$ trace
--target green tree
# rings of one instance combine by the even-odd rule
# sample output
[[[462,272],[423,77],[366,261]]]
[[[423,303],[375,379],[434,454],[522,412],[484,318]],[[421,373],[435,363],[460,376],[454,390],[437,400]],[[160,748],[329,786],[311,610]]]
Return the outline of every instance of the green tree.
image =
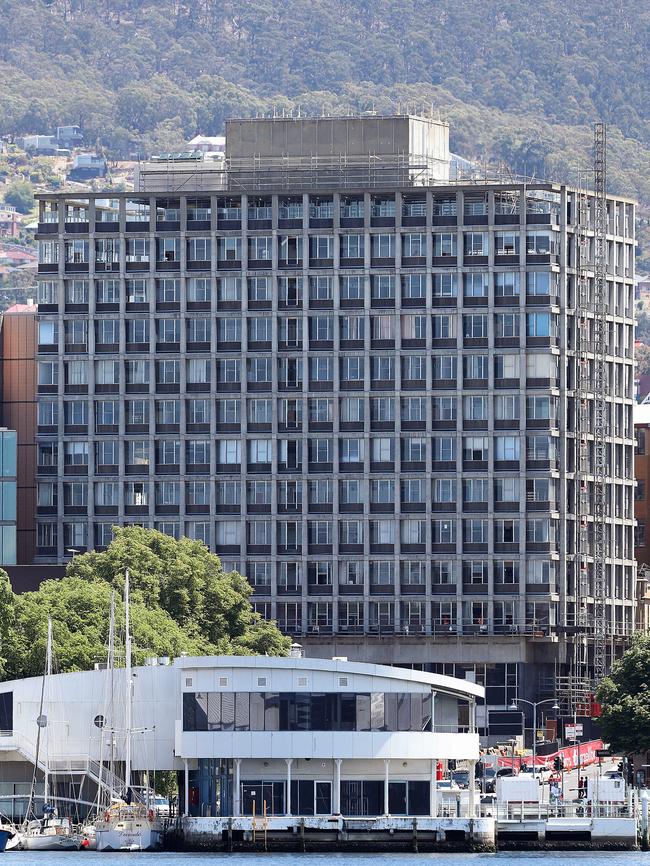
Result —
[[[50,616],[53,624],[53,643],[59,671],[89,670],[94,663],[105,660],[112,587],[104,581],[91,582],[75,577],[66,577],[60,580],[45,581],[37,591],[14,596],[14,608],[7,651],[6,676],[11,679],[42,674],[46,649],[47,621]],[[131,627],[134,649],[134,663],[142,664],[147,656],[177,656],[182,652],[193,654],[213,653],[213,647],[206,641],[187,635],[181,626],[157,605],[149,605],[141,597],[131,603]],[[116,597],[116,623],[124,623],[124,612],[121,597]]]
[[[650,749],[650,634],[636,634],[631,646],[613,666],[610,675],[601,681],[597,691],[597,696],[602,706],[602,714],[600,724],[604,740],[609,743],[614,752],[627,754],[641,752]]]
[[[7,666],[7,654],[12,652],[12,629],[15,613],[15,598],[7,573],[2,569],[0,569],[0,679],[4,677]]]
[[[10,184],[5,191],[4,198],[6,203],[15,206],[18,211],[22,213],[29,213],[34,205],[34,192],[33,188],[29,182],[17,180]]]
[[[177,540],[154,530],[132,527],[114,527],[114,538],[106,551],[75,556],[68,566],[66,575],[92,582],[99,580],[122,591],[125,571],[129,569],[133,599],[148,605],[158,606],[176,622],[190,638],[206,641],[218,651],[225,652],[283,654],[288,650],[289,640],[283,637],[274,625],[261,619],[250,603],[251,588],[245,578],[235,572],[225,573],[218,556],[211,553],[203,543],[185,538]]]

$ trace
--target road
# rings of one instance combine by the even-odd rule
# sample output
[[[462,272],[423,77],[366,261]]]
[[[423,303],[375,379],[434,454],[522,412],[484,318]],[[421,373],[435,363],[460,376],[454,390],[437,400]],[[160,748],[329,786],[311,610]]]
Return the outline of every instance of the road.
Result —
[[[591,764],[586,767],[581,767],[580,776],[588,778],[596,778],[599,774],[602,775],[610,770],[617,770],[618,766],[619,758],[602,758],[600,764],[600,768],[598,763]],[[575,769],[564,773],[564,800],[578,799],[578,771]],[[548,790],[548,785],[544,787]]]

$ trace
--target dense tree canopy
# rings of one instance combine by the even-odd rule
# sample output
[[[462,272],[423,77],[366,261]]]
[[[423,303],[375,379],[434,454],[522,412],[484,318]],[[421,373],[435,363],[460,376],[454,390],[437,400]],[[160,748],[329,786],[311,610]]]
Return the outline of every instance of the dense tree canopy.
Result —
[[[25,181],[15,181],[6,187],[4,194],[5,203],[15,206],[18,211],[22,213],[29,213],[34,204],[34,190],[31,184]]]
[[[52,617],[55,652],[61,672],[87,669],[105,656],[112,591],[116,591],[116,620],[123,623],[122,595],[126,567],[130,573],[132,629],[135,661],[141,664],[146,656],[231,653],[239,654],[262,653],[274,655],[287,653],[289,642],[272,623],[262,620],[250,604],[251,587],[238,573],[225,573],[218,558],[201,543],[184,538],[178,541],[153,530],[130,527],[115,529],[115,539],[104,553],[93,552],[74,557],[63,580],[45,581],[36,592],[13,595],[5,573],[0,571],[0,675],[7,679],[39,674],[43,668],[48,617]]]
[[[4,93],[0,105],[0,133],[48,132],[59,123],[81,123],[91,143],[99,136],[114,154],[165,149],[196,133],[219,134],[227,117],[300,107],[303,112],[411,108],[432,104],[451,120],[453,149],[470,157],[509,160],[515,168],[541,171],[574,170],[588,157],[589,123],[602,117],[611,125],[611,189],[639,193],[650,202],[650,105],[646,97],[650,76],[646,59],[650,21],[649,5],[631,0],[597,0],[579,7],[556,0],[358,0],[352,4],[341,0],[137,0],[5,0],[0,6],[0,73]]]
[[[602,681],[598,689],[597,695],[603,709],[600,722],[604,740],[609,743],[614,752],[626,754],[650,751],[650,635],[637,633],[631,646],[613,667],[611,674]]]

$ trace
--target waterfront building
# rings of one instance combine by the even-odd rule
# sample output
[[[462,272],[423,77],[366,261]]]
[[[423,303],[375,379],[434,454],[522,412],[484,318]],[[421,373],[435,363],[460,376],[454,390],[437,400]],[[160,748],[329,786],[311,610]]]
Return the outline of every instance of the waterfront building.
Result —
[[[39,194],[38,489],[36,558],[40,563],[63,563],[75,550],[102,549],[110,542],[112,525],[145,524],[167,533],[200,539],[252,582],[256,609],[306,644],[311,655],[340,655],[466,677],[486,686],[487,708],[479,708],[480,731],[497,739],[521,728],[521,715],[506,712],[514,697],[552,697],[589,679],[591,661],[579,608],[593,621],[593,533],[581,531],[578,501],[592,494],[594,479],[592,433],[577,433],[577,416],[593,414],[594,394],[580,392],[578,363],[593,364],[593,344],[578,359],[578,334],[591,328],[593,314],[579,309],[578,250],[587,294],[593,290],[593,195],[559,183],[494,179],[449,182],[448,128],[430,119],[366,117],[230,121],[224,161],[167,156],[140,167],[137,193]],[[633,318],[634,204],[621,196],[608,197],[607,332],[608,431],[605,474],[608,487],[606,598],[608,663],[624,646],[634,627]],[[585,535],[587,572],[578,574],[577,536]]]
[[[472,772],[480,750],[475,718],[476,701],[484,696],[484,688],[466,680],[340,660],[230,656],[226,657],[182,657],[175,661],[151,659],[149,665],[134,669],[133,686],[133,768],[136,774],[174,769],[179,775],[181,813],[202,816],[274,815],[412,815],[435,816],[443,811],[436,794],[437,761],[459,760]],[[99,669],[91,671],[50,676],[45,701],[47,720],[47,760],[58,801],[83,789],[83,799],[91,802],[96,784],[115,785],[125,758],[123,702],[109,703],[111,671]],[[1,798],[17,796],[13,814],[19,814],[28,795],[33,766],[42,683],[41,677],[0,683],[0,803],[4,814],[12,813],[12,803]],[[113,694],[125,693],[123,668],[113,671]],[[100,770],[99,761],[113,762]]]

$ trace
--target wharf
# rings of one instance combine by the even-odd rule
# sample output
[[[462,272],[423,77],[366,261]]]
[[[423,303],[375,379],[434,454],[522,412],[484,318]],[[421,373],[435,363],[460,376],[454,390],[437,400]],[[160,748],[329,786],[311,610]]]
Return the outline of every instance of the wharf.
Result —
[[[301,852],[332,851],[399,852],[478,851],[542,849],[626,850],[638,847],[638,828],[636,818],[623,810],[595,810],[598,814],[588,814],[579,808],[568,810],[573,814],[542,813],[528,814],[499,809],[497,814],[478,817],[409,817],[275,816],[264,818],[247,816],[233,817],[185,817],[169,828],[166,838],[167,848],[183,850],[224,851],[292,851]]]
[[[170,829],[166,839],[168,847],[187,850],[236,851],[249,850],[302,851],[360,851],[373,852],[398,851],[427,852],[441,850],[472,851],[495,851],[495,819],[491,817],[477,818],[390,817],[292,816],[279,816],[260,818],[246,817],[223,818],[191,817],[181,818],[177,826]]]

